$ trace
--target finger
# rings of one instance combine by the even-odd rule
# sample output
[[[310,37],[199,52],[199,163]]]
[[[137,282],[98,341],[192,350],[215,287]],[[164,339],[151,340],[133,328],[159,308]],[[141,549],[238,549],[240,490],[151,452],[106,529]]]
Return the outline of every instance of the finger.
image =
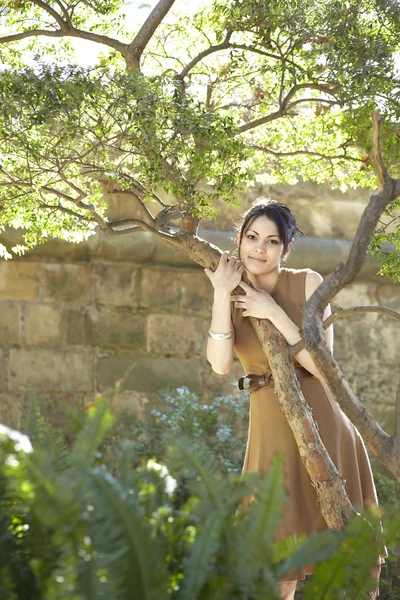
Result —
[[[226,251],[225,251],[221,254],[220,258],[220,262],[228,262],[229,258],[229,253]]]
[[[239,284],[239,286],[243,288],[244,290],[248,291],[254,289],[252,288],[247,284],[243,281],[242,280]]]
[[[235,302],[235,307],[242,308],[246,308],[246,307],[245,303],[238,301]]]
[[[206,268],[205,267],[204,271],[208,278],[209,277],[210,279],[210,275],[212,272],[210,269]]]

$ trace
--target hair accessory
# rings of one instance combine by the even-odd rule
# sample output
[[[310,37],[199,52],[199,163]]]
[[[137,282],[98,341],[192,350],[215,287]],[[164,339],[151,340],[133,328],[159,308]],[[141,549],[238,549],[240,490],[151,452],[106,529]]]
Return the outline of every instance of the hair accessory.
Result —
[[[217,333],[210,330],[208,332],[208,336],[213,339],[216,340],[223,341],[221,340],[226,340],[231,338],[233,334],[233,329],[232,331],[231,329],[229,333]]]

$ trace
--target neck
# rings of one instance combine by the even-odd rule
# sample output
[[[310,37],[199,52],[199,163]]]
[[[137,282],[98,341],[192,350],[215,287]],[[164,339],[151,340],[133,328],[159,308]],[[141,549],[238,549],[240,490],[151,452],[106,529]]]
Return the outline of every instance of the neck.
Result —
[[[264,290],[264,291],[268,292],[272,291],[277,281],[281,271],[281,267],[277,266],[275,269],[267,274],[259,276],[252,274],[248,274],[249,279],[255,288]]]

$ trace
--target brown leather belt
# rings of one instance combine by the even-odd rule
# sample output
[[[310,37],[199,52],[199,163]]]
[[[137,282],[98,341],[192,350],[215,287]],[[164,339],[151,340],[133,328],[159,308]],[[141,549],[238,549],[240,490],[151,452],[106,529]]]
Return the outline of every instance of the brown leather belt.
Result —
[[[243,377],[238,380],[238,386],[239,390],[248,392],[252,392],[257,390],[261,387],[268,385],[269,382],[273,381],[272,372],[268,377],[265,373],[264,375],[247,374]],[[295,369],[295,374],[298,379],[305,377],[313,377],[312,373],[311,373],[306,369],[302,367]],[[245,380],[249,380],[249,385],[245,386]]]

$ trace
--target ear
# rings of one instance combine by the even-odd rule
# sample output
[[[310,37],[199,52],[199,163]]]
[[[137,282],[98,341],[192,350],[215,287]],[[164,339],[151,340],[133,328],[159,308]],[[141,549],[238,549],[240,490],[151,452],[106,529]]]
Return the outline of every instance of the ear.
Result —
[[[294,243],[290,242],[287,249],[284,253],[281,258],[282,260],[286,260],[289,257],[293,244]]]

